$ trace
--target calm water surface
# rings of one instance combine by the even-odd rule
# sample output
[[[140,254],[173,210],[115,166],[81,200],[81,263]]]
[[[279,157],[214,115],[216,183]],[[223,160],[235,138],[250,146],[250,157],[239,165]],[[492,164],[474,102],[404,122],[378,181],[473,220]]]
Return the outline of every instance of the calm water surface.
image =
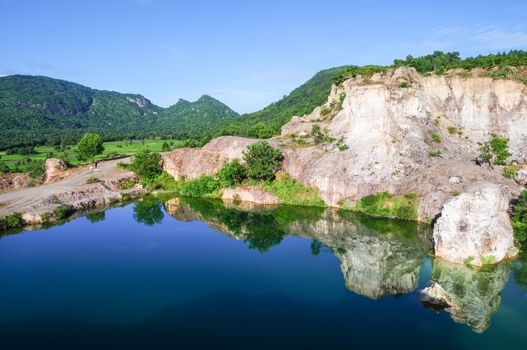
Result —
[[[218,202],[173,199],[165,202],[148,200],[78,218],[59,226],[0,237],[0,349],[118,349],[269,348],[306,349],[383,348],[456,349],[527,349],[527,256],[489,269],[476,270],[432,260],[429,229],[409,223],[375,219],[329,210],[283,207],[265,210],[241,207],[226,208]],[[440,284],[456,306],[444,310],[431,308],[420,301],[420,291],[433,283]]]

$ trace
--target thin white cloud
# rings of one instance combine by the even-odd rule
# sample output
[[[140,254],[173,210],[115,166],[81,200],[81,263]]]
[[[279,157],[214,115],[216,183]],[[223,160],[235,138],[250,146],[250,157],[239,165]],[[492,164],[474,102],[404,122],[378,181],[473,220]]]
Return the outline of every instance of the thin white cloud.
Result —
[[[491,24],[478,24],[467,26],[450,26],[437,28],[431,31],[423,42],[423,46],[428,48],[445,49],[455,47],[466,47],[475,50],[481,49],[498,50],[504,50],[527,47],[527,29],[524,25],[518,26],[510,26]]]

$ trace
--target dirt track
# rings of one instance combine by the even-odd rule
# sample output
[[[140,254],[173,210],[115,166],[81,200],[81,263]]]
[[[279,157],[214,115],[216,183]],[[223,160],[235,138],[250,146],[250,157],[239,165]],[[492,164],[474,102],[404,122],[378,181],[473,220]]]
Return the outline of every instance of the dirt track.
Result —
[[[16,211],[17,208],[21,208],[38,200],[49,196],[71,191],[77,189],[85,184],[87,179],[93,176],[103,180],[111,180],[125,175],[128,171],[117,168],[117,163],[122,162],[128,163],[131,159],[128,158],[106,161],[98,162],[98,168],[90,172],[89,167],[82,167],[75,175],[54,183],[30,188],[26,188],[10,192],[0,194],[0,217]]]

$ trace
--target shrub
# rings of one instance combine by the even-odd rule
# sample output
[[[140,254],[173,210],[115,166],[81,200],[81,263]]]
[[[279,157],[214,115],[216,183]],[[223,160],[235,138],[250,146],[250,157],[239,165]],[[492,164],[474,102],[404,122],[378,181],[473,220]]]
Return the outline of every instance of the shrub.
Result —
[[[450,134],[454,134],[458,132],[458,128],[454,126],[449,126],[447,129],[448,133]]]
[[[515,178],[517,173],[517,169],[515,167],[511,166],[506,166],[503,170],[503,171],[502,175],[506,178],[510,179],[514,179]]]
[[[433,132],[432,135],[432,140],[437,143],[440,143],[441,141],[441,137],[439,133],[437,132]]]
[[[517,202],[514,207],[513,212],[511,216],[512,225],[514,230],[514,234],[516,239],[521,242],[527,239],[527,190],[523,190],[520,195]]]
[[[280,198],[283,204],[309,206],[327,207],[325,203],[320,197],[318,189],[304,185],[296,181],[288,174],[284,172],[277,173],[276,179],[272,182],[264,185],[263,189],[274,194]]]
[[[441,151],[439,150],[432,150],[434,151],[430,151],[428,154],[429,157],[441,157]]]
[[[326,134],[328,133],[327,132],[323,132],[318,124],[315,124],[312,126],[311,135],[313,138],[313,142],[317,145],[322,143],[326,143],[333,142],[335,139]]]
[[[129,168],[133,171],[140,176],[142,183],[148,184],[152,182],[156,177],[160,175],[162,171],[161,162],[161,157],[159,153],[152,152],[149,150],[145,150],[138,153],[134,156],[134,160],[130,163]]]
[[[44,161],[40,160],[28,160],[26,163],[26,171],[29,175],[31,179],[41,180],[44,175]]]
[[[23,227],[25,224],[25,222],[20,213],[12,213],[3,219],[5,228],[3,229],[11,229]],[[3,225],[0,225],[0,229],[1,227]]]
[[[164,141],[162,145],[161,150],[164,152],[170,151],[171,149],[171,148],[170,144],[165,141]]]
[[[238,159],[234,159],[234,160],[225,165],[217,174],[218,178],[220,182],[223,187],[232,187],[238,185],[244,181],[247,177],[247,169],[240,163]]]
[[[382,192],[377,194],[364,197],[359,201],[354,209],[372,216],[396,218],[415,220],[417,217],[417,211],[418,197],[414,194],[409,194],[402,196],[393,195],[387,192]]]
[[[252,179],[259,180],[270,181],[275,178],[275,173],[281,169],[282,152],[273,148],[265,141],[262,141],[249,145],[243,157],[247,167],[247,176]]]
[[[350,148],[349,147],[345,142],[345,140],[344,136],[343,136],[339,138],[336,144],[337,149],[340,151],[344,151]]]
[[[8,173],[10,172],[10,168],[9,167],[5,162],[1,161],[0,162],[0,173]]]
[[[490,141],[490,147],[494,155],[494,160],[495,164],[500,165],[506,165],[507,159],[512,154],[508,150],[508,143],[509,139],[507,138],[493,137]]]
[[[327,107],[323,107],[320,112],[321,117],[322,116],[325,116],[329,114],[331,111],[331,109]]]
[[[399,86],[401,88],[410,88],[412,86],[410,82],[406,81],[404,81],[400,83]]]
[[[182,186],[181,190],[181,194],[185,196],[192,197],[202,197],[211,194],[220,188],[220,184],[213,177],[204,175],[196,179],[187,182]]]
[[[101,180],[99,178],[95,177],[91,177],[87,179],[85,183],[88,184],[92,184],[101,182]]]
[[[70,216],[75,212],[74,208],[70,205],[64,204],[62,204],[53,211],[55,218],[59,220],[68,218]]]

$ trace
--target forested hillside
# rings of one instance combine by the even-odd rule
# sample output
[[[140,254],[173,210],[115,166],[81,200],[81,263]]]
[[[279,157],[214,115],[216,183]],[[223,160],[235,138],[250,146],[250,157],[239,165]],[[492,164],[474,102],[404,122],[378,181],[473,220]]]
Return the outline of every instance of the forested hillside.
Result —
[[[184,138],[190,135],[196,136],[211,135],[219,124],[230,118],[237,118],[238,114],[222,103],[208,96],[203,96],[195,102],[181,100],[173,106],[164,109],[153,104],[147,99],[140,95],[97,90],[66,81],[38,76],[14,75],[0,78],[0,148],[42,144],[72,144],[86,132],[95,132],[103,135],[106,140],[158,136],[168,136],[178,138]]]

